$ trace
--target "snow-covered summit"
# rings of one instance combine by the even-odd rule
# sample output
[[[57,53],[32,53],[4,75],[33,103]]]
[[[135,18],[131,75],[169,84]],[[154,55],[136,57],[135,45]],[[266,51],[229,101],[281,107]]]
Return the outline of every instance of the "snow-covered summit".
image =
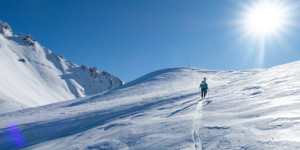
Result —
[[[34,107],[61,101],[78,98],[107,91],[120,86],[124,83],[118,78],[106,72],[100,72],[94,67],[79,66],[66,59],[62,56],[40,45],[32,36],[20,34],[18,35],[13,34],[12,30],[7,23],[0,21],[0,25],[1,29],[0,34],[0,68],[1,72],[0,77],[0,113],[8,112],[30,107]]]
[[[0,20],[0,33],[4,34],[6,36],[12,36],[13,34],[13,32],[11,28],[7,23]]]

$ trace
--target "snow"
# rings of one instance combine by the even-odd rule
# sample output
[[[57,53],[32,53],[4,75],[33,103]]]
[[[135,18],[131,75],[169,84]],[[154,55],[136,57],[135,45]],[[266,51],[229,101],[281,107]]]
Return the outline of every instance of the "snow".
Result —
[[[100,72],[94,67],[79,66],[67,60],[61,56],[43,47],[30,36],[14,35],[11,29],[7,23],[0,21],[0,86],[0,149],[98,149],[119,149],[123,150],[132,149],[193,149],[197,150],[206,149],[300,149],[300,61],[265,69],[238,71],[215,71],[193,68],[169,68],[150,73],[122,86],[122,81],[106,72]],[[198,87],[204,77],[207,78],[209,89],[207,99],[201,100]]]
[[[250,73],[249,75],[218,88],[214,88],[211,92],[213,103],[203,109],[201,135],[202,142],[205,149],[299,149],[300,145],[299,122],[300,90],[299,62],[295,62],[261,71]]]
[[[113,90],[79,99],[61,102],[43,106],[0,115],[0,147],[4,149],[17,149],[21,147],[27,149],[162,149],[295,149],[300,149],[299,125],[300,103],[300,75],[300,62],[296,62],[262,70],[232,71],[212,71],[194,68],[174,68],[161,70],[153,72]],[[209,88],[209,97],[201,101],[198,87],[203,77],[207,77]],[[12,128],[20,130],[22,136],[18,138],[12,138]],[[20,139],[24,140],[24,144],[17,144]],[[10,127],[13,122],[18,127]]]
[[[8,37],[13,36],[13,32],[11,28],[7,23],[0,20],[0,34],[2,31],[3,35],[4,35]]]
[[[87,96],[107,91],[122,85],[123,83],[120,79],[107,73],[105,74],[101,73],[100,74],[96,68],[89,68],[83,69],[79,66],[67,60],[61,56],[41,46],[32,36],[14,35],[11,29],[7,23],[0,21],[0,68],[1,72],[0,77],[0,114],[2,113],[14,111],[26,108],[40,106],[53,103]],[[90,74],[92,69],[95,74]]]

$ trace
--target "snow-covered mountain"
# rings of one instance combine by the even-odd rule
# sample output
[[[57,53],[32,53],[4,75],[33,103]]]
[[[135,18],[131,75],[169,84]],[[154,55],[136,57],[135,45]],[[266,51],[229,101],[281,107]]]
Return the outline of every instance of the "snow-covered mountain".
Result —
[[[48,49],[41,46],[32,36],[20,34],[18,35],[14,34],[11,28],[7,23],[0,21],[0,90],[0,113],[18,110],[25,108],[39,106],[48,104],[82,97],[107,91],[122,85],[123,83],[120,79],[104,71],[100,72],[94,67],[79,66],[67,60],[60,55],[53,52]]]
[[[181,68],[165,69],[148,74],[125,85],[107,92],[87,97],[19,111],[0,115],[0,148],[5,149],[16,149],[20,148],[29,149],[119,149],[123,150],[130,149],[161,149],[165,150],[184,149],[206,149],[210,150],[229,149],[249,149],[253,150],[272,149],[300,149],[300,61],[267,69],[242,71],[214,71],[192,68]],[[208,79],[209,93],[208,98],[201,100],[198,87],[204,76]]]

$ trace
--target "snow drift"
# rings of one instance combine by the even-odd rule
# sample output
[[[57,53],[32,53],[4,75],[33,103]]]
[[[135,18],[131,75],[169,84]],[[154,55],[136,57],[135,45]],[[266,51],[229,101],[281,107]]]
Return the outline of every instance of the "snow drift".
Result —
[[[61,102],[53,104],[0,115],[0,147],[4,149],[16,149],[20,148],[31,149],[153,149],[264,149],[300,149],[300,116],[300,62],[292,63],[262,70],[234,71],[214,71],[192,68],[176,68],[157,71],[144,76],[123,86],[107,92],[75,100]],[[207,99],[201,100],[198,87],[203,77],[207,77],[209,88],[209,94]]]
[[[23,109],[25,108],[39,106],[71,99],[78,98],[107,91],[122,85],[123,83],[120,79],[106,72],[100,72],[94,67],[89,68],[85,66],[79,66],[67,60],[63,57],[43,47],[30,35],[15,35],[10,27],[7,23],[0,21],[0,90],[0,113],[8,112]]]

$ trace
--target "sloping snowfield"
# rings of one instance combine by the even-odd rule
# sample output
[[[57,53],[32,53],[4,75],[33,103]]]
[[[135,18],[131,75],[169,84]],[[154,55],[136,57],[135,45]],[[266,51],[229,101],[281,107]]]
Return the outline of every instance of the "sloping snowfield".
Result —
[[[211,71],[192,68],[176,68],[157,71],[144,76],[121,87],[108,92],[80,99],[72,100],[0,115],[0,149],[120,149],[157,149],[161,150],[172,149],[285,149],[300,149],[300,143],[300,62],[296,62],[264,70],[234,71]],[[208,79],[209,93],[208,98],[201,100],[198,87],[204,76]]]

